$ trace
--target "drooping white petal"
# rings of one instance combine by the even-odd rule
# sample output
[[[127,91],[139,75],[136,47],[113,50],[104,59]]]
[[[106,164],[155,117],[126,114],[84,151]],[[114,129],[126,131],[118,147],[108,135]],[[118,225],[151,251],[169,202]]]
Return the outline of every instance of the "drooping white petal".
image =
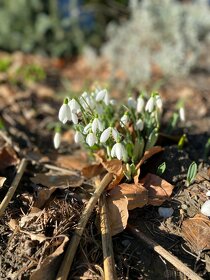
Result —
[[[201,213],[206,216],[210,217],[210,200],[208,200],[202,205],[201,209]]]
[[[84,140],[84,138],[81,132],[77,131],[76,132],[74,136],[74,139],[75,143],[82,143]]]
[[[137,100],[137,112],[140,113],[142,112],[145,104],[145,102],[142,96],[139,96]]]
[[[92,123],[89,123],[89,124],[85,126],[83,132],[84,134],[88,134],[88,133],[92,126]]]
[[[108,106],[110,102],[109,97],[107,90],[106,91],[104,98],[104,103]]]
[[[96,133],[98,128],[98,120],[99,119],[95,118],[92,123],[92,129],[93,133]]]
[[[59,132],[56,132],[54,136],[53,142],[54,144],[55,149],[58,149],[60,145],[61,141],[61,136]]]
[[[72,113],[79,113],[81,111],[79,103],[74,99],[73,99],[71,100],[70,100],[68,104],[70,107]]]
[[[163,103],[162,105],[162,100],[159,95],[157,96],[156,97],[156,105],[159,110],[162,111]]]
[[[96,142],[97,144],[97,138],[95,134],[93,133],[89,133],[86,138],[86,142],[91,148]]]
[[[72,121],[74,124],[78,124],[78,116],[74,113],[72,111]]]
[[[105,143],[108,139],[110,136],[112,128],[110,127],[108,127],[108,128],[104,130],[100,137],[100,141],[101,143]]]
[[[103,100],[107,92],[107,90],[105,89],[98,91],[96,95],[96,98],[95,98],[97,102],[99,102]]]
[[[155,100],[155,99],[153,96],[151,97],[150,98],[147,102],[145,107],[145,111],[148,111],[150,113],[154,110]]]
[[[125,114],[121,117],[120,122],[121,127],[122,127],[126,126],[129,121],[129,118],[127,114]]]
[[[116,156],[118,160],[122,160],[126,158],[126,151],[123,145],[123,144],[120,143],[116,143],[116,147],[115,150]]]
[[[131,97],[129,97],[127,103],[129,108],[131,108],[135,109],[137,104],[135,100]]]
[[[71,111],[69,106],[67,105],[69,104],[62,104],[62,105],[59,111],[58,117],[60,121],[64,124],[69,120],[70,122],[71,118]]]
[[[117,143],[113,145],[115,146],[112,147],[111,153],[111,157],[113,158],[116,157],[116,147]]]
[[[104,125],[102,121],[98,120],[98,129],[102,132],[104,129]]]
[[[119,133],[116,128],[112,128],[112,135],[115,141],[117,142],[119,137]]]
[[[136,123],[136,129],[142,131],[144,127],[144,124],[142,120],[140,118]]]
[[[184,122],[185,122],[186,118],[185,120],[185,112],[184,107],[181,107],[179,110],[179,116],[181,121]]]
[[[115,106],[117,102],[116,101],[115,99],[111,99],[110,102],[111,105],[114,106]]]

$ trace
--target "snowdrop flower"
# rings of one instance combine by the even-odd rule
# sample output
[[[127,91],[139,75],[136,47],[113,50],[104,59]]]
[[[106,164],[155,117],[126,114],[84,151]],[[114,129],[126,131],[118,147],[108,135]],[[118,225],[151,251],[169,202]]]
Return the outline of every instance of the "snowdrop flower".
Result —
[[[117,102],[116,101],[115,99],[111,99],[110,102],[111,105],[114,106],[115,106]]]
[[[159,95],[157,95],[156,98],[155,102],[156,100],[156,105],[160,112],[161,110],[162,112],[162,108],[163,106],[162,101]]]
[[[145,104],[145,102],[142,96],[139,96],[137,100],[137,112],[140,113],[142,112]]]
[[[149,100],[147,102],[145,107],[145,111],[148,111],[150,114],[154,109],[155,103],[155,99],[152,95]]]
[[[114,158],[115,157],[117,157],[118,160],[125,160],[127,156],[127,154],[124,146],[122,146],[124,145],[120,143],[116,143],[112,148],[111,152],[111,156]]]
[[[68,105],[68,98],[66,98],[59,111],[58,117],[60,121],[64,124],[69,120],[69,122],[72,118],[72,116],[70,108]]]
[[[72,112],[71,117],[72,117],[72,121],[74,124],[78,124],[78,116],[76,114]]]
[[[90,96],[87,92],[85,92],[81,95],[80,100],[80,102],[82,106],[85,110],[90,108],[91,109],[93,110],[95,107],[95,102]]]
[[[179,110],[179,116],[181,121],[184,122],[185,122],[186,118],[185,120],[185,112],[184,107],[181,107]]]
[[[104,127],[102,122],[97,118],[96,117],[93,121],[92,126],[92,132],[96,134],[97,130],[102,131],[103,131]]]
[[[69,101],[68,104],[70,108],[72,113],[77,113],[81,112],[80,106],[78,102],[74,99],[73,99]]]
[[[84,134],[88,134],[92,127],[92,123],[90,123],[84,127],[83,132]]]
[[[75,143],[82,143],[84,140],[82,133],[78,131],[77,130],[74,136],[74,139]]]
[[[208,200],[202,205],[201,209],[201,213],[206,216],[210,217],[210,200]]]
[[[131,97],[130,98],[129,96],[128,101],[127,103],[129,108],[131,108],[135,109],[137,104],[135,100]]]
[[[58,132],[56,132],[54,136],[53,142],[54,144],[55,149],[58,149],[60,145],[61,141],[61,134]]]
[[[105,89],[98,91],[96,95],[95,99],[97,102],[104,101],[105,104],[108,105],[109,105],[109,98],[108,93],[106,89]]]
[[[100,143],[104,143],[108,140],[111,135],[112,135],[115,141],[117,142],[119,138],[119,134],[117,130],[117,129],[110,127],[108,127],[108,128],[104,130],[100,137]]]
[[[121,127],[123,127],[127,125],[129,121],[129,118],[127,114],[125,114],[121,117],[120,122]]]
[[[142,131],[144,127],[144,124],[142,120],[140,119],[136,122],[136,126],[135,126],[137,130],[138,130]]]
[[[91,148],[96,142],[97,144],[97,138],[95,134],[93,133],[89,133],[86,138],[86,142]]]

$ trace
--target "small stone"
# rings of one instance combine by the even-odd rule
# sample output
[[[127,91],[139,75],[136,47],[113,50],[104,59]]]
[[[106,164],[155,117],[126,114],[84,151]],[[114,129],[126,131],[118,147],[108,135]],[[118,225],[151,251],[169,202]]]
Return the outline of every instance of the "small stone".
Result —
[[[164,207],[159,207],[158,210],[159,215],[164,218],[168,218],[168,217],[172,216],[172,215],[174,211],[172,207],[168,208]]]

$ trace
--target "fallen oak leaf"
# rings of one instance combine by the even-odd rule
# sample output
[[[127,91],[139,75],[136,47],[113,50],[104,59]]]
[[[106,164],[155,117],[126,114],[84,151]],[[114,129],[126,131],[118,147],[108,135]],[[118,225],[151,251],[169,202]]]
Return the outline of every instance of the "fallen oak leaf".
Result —
[[[148,204],[155,206],[160,206],[165,200],[169,199],[169,198],[172,193],[173,189],[173,185],[172,185],[163,179],[156,175],[149,173],[145,176],[145,177],[140,180],[140,182],[148,191]]]
[[[46,257],[39,267],[34,271],[32,273],[30,277],[30,280],[38,280],[42,279],[49,280],[54,279],[56,278],[56,274],[59,267],[59,265],[61,261],[61,255],[64,251],[64,248],[69,239],[67,236],[63,235],[64,236],[56,237],[57,238],[59,242],[59,247],[56,241],[54,245],[58,246],[54,252],[50,255]]]
[[[183,221],[181,229],[181,234],[186,241],[189,242],[194,252],[198,254],[203,251],[206,250],[210,250],[210,220],[205,216],[201,214],[197,214],[192,218],[190,218],[184,221]]]
[[[139,162],[136,166],[136,175],[134,177],[134,182],[137,183],[138,183],[140,172],[140,168],[143,163],[154,155],[164,150],[164,148],[160,146],[155,146],[146,151],[145,152],[143,156]]]

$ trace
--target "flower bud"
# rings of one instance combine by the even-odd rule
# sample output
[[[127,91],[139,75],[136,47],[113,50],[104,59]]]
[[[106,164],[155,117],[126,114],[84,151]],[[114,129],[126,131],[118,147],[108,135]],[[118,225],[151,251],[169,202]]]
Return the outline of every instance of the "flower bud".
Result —
[[[86,142],[90,147],[94,146],[95,143],[97,143],[97,138],[95,134],[93,133],[89,133],[86,138]]]
[[[59,132],[56,132],[54,136],[53,142],[54,144],[55,149],[58,149],[60,145],[61,141],[61,136]]]
[[[145,107],[145,111],[148,111],[150,113],[154,110],[155,100],[155,99],[153,96],[151,97],[150,98],[147,102]]]

